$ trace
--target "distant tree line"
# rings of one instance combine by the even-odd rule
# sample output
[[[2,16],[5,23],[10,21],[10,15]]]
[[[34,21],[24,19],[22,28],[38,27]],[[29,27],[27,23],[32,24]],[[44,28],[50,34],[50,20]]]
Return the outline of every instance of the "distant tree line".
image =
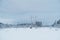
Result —
[[[0,23],[0,28],[12,28],[23,27],[27,27],[32,26],[29,28],[36,27],[44,27],[42,21],[37,21],[34,23],[23,23],[14,25],[12,24],[8,24]],[[59,25],[60,27],[60,20],[59,20],[57,21],[56,21],[51,25],[49,26],[55,27],[53,26]]]

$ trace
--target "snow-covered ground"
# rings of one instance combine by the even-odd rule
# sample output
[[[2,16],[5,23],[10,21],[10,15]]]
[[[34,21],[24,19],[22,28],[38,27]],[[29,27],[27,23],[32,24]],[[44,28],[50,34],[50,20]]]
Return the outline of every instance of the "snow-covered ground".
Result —
[[[10,28],[4,29],[0,29],[0,40],[60,40],[60,28],[46,28],[48,27],[44,28],[43,27],[41,28],[36,28],[38,29],[34,28],[30,29],[31,28]]]

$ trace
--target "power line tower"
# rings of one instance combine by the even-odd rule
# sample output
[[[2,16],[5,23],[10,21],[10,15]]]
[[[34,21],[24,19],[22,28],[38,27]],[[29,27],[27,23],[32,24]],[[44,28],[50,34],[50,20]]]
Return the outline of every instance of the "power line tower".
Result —
[[[35,27],[36,21],[36,16],[31,16],[31,27],[29,28]]]

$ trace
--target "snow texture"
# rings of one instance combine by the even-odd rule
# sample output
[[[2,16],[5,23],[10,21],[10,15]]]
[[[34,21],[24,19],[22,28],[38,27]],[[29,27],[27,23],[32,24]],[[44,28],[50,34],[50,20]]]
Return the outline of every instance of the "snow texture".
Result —
[[[58,28],[46,28],[48,27],[44,28],[43,27],[41,28],[36,28],[38,29],[32,28],[33,29],[25,28],[10,28],[4,29],[0,29],[0,40],[60,40],[60,29]]]

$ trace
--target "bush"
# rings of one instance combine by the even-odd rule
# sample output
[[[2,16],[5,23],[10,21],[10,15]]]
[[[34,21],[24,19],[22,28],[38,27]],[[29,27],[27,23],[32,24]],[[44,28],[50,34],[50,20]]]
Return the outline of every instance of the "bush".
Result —
[[[36,22],[37,27],[38,26],[42,26],[42,22]]]

